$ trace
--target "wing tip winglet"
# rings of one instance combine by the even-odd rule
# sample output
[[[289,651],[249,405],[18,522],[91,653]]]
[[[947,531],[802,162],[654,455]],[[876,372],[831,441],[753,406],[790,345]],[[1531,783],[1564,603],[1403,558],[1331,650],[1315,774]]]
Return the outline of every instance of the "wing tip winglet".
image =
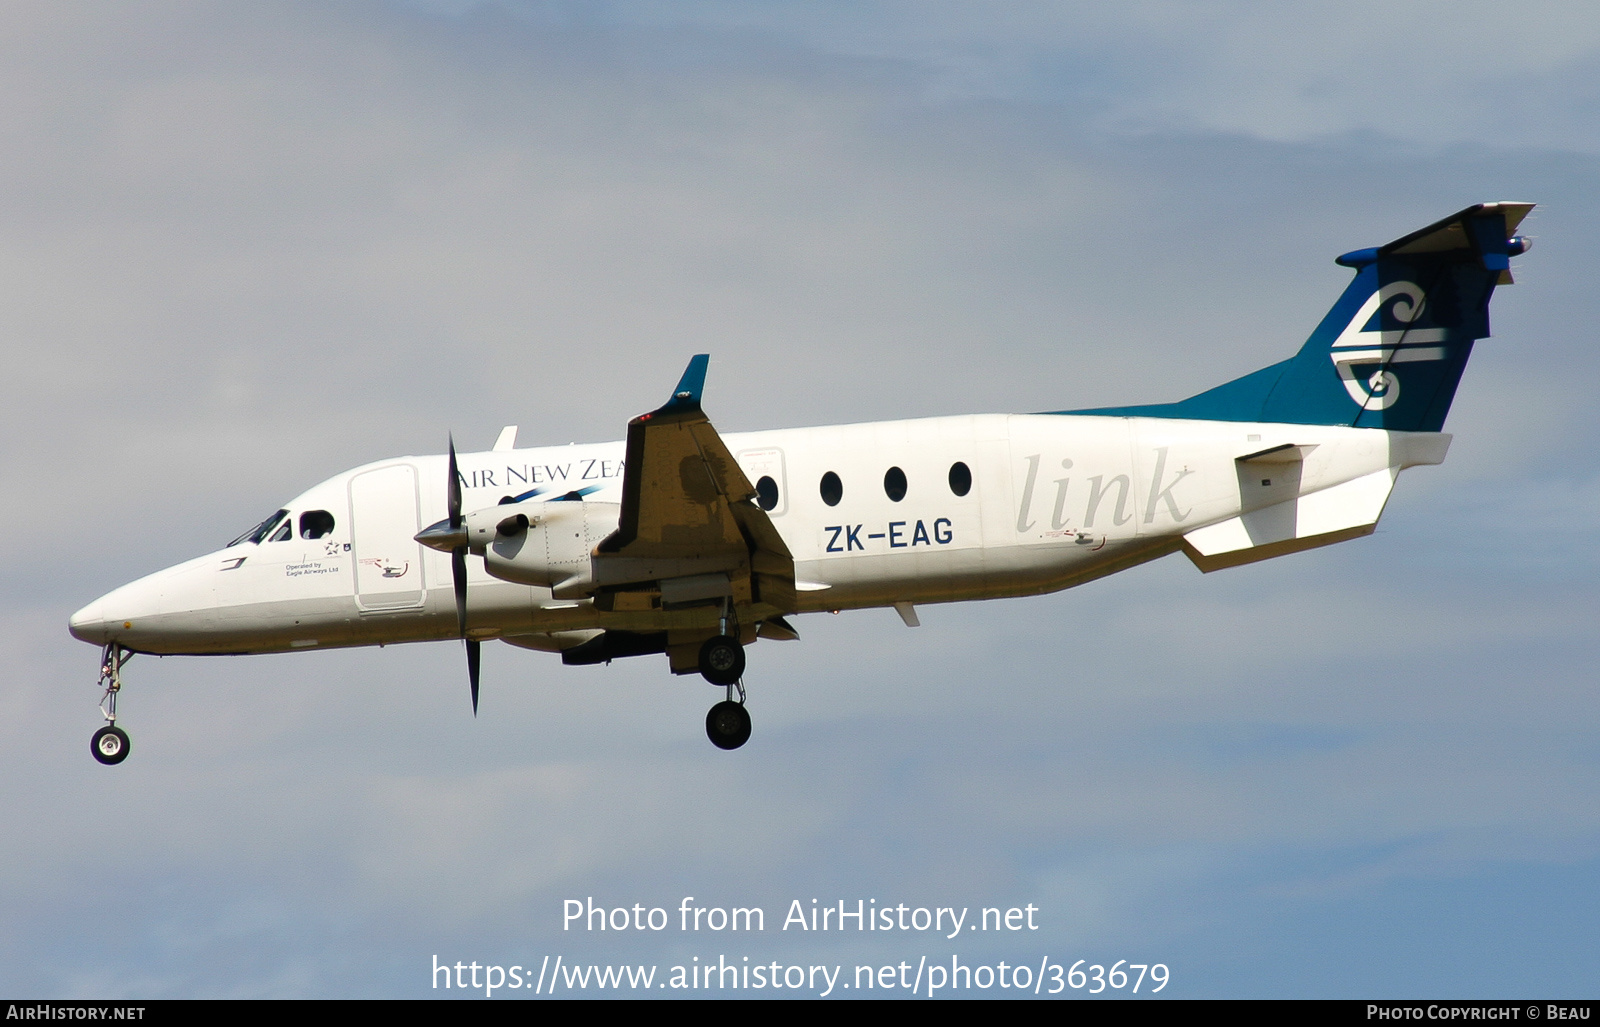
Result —
[[[668,402],[656,412],[663,413],[700,407],[709,360],[709,354],[699,354],[692,357]]]

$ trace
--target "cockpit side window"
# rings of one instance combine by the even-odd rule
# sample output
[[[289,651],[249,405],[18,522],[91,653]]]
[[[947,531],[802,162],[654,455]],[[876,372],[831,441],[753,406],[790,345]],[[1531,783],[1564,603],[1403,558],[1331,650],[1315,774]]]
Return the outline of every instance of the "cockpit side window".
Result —
[[[331,533],[336,525],[333,515],[327,511],[321,510],[303,512],[299,517],[300,534],[303,539],[318,539]]]
[[[247,542],[259,545],[288,514],[288,510],[280,509],[256,526],[228,544],[228,548]]]
[[[281,526],[271,536],[270,541],[275,542],[289,540],[292,536],[292,523],[290,519],[285,519]]]

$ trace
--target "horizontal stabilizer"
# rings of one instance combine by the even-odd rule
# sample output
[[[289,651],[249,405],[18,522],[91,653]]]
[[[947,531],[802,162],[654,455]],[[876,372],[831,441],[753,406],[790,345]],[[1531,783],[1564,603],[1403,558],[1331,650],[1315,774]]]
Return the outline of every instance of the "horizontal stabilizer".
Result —
[[[1418,230],[1377,249],[1376,255],[1414,256],[1422,254],[1473,253],[1481,259],[1486,270],[1497,272],[1497,285],[1513,285],[1508,256],[1514,255],[1501,240],[1500,234],[1487,235],[1480,230],[1481,220],[1474,220],[1471,215],[1498,212],[1504,219],[1503,235],[1506,243],[1535,204],[1530,203],[1498,202],[1477,205],[1425,228]],[[1525,239],[1514,249],[1519,254],[1526,245]]]
[[[1184,536],[1184,550],[1195,565],[1205,573],[1319,547],[1372,533],[1386,503],[1399,469],[1392,466],[1349,482],[1272,505],[1191,532]]]
[[[1270,465],[1275,464],[1288,464],[1302,461],[1317,448],[1316,444],[1303,445],[1283,444],[1269,449],[1236,458],[1239,463]]]

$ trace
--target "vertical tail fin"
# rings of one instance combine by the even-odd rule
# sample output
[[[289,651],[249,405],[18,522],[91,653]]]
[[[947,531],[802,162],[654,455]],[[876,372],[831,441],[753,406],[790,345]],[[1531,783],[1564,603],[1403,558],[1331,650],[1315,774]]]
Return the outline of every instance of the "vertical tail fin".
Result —
[[[1440,431],[1475,341],[1490,336],[1488,305],[1496,284],[1511,284],[1509,257],[1527,250],[1527,241],[1512,234],[1532,205],[1516,203],[1482,203],[1381,247],[1342,255],[1337,262],[1357,270],[1357,276],[1285,370],[1264,402],[1262,421],[1336,424],[1410,431]]]
[[[1481,203],[1380,247],[1343,254],[1336,262],[1356,270],[1356,276],[1295,357],[1174,404],[1075,412],[1120,415],[1338,425],[1408,431],[1440,431],[1475,340],[1489,336],[1488,304],[1496,284],[1512,284],[1509,258],[1528,250],[1528,241],[1512,234],[1533,204]]]

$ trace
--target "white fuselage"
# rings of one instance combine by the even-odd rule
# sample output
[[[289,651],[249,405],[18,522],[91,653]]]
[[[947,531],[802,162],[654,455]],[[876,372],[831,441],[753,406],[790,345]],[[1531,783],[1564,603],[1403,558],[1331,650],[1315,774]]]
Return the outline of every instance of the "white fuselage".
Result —
[[[769,477],[778,488],[769,516],[794,556],[800,612],[1017,596],[1063,589],[1204,540],[1213,547],[1249,545],[1272,526],[1251,511],[1298,509],[1339,529],[1343,499],[1323,502],[1318,514],[1304,497],[1362,495],[1374,523],[1395,474],[1405,466],[1442,461],[1447,436],[1323,426],[1047,414],[962,416],[723,435],[750,482]],[[282,540],[245,541],[116,588],[72,617],[72,632],[81,639],[160,654],[263,652],[455,638],[458,632],[449,555],[423,547],[412,536],[446,516],[446,457],[424,456],[379,461],[330,478],[287,503],[290,529]],[[624,446],[620,442],[462,454],[463,510],[487,507],[537,488],[545,500],[583,489],[585,500],[620,503]],[[515,584],[489,576],[478,558],[469,567],[468,630],[475,638],[499,637],[530,648],[558,650],[604,629],[651,630],[647,615],[598,611],[589,600],[555,599],[548,588]],[[1280,446],[1298,446],[1305,456],[1293,465],[1245,464],[1239,458]],[[886,473],[897,466],[904,475],[905,494],[896,502],[886,493]],[[831,471],[843,486],[836,505],[825,502],[820,482]],[[971,487],[957,495],[957,462],[969,469]]]

